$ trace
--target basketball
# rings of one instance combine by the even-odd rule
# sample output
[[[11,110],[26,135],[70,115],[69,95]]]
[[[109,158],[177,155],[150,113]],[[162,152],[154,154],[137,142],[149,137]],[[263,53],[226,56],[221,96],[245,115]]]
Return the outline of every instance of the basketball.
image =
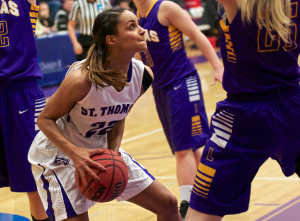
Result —
[[[88,174],[86,174],[87,181],[89,185],[86,187],[84,186],[78,187],[79,191],[88,199],[97,202],[107,202],[111,201],[115,199],[122,194],[125,189],[127,185],[128,179],[128,172],[126,164],[122,157],[114,151],[105,148],[105,153],[92,156],[91,159],[105,167],[107,171],[101,172],[93,168],[90,168],[100,177],[100,182],[98,182],[94,179]]]

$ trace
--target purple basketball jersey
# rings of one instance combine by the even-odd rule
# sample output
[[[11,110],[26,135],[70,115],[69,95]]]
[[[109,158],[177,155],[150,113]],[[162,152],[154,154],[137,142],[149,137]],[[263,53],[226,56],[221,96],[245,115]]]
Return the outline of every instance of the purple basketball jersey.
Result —
[[[283,89],[299,85],[300,77],[300,70],[297,62],[300,49],[298,46],[300,39],[299,35],[300,31],[300,6],[297,0],[291,0],[291,16],[292,22],[291,27],[290,44],[283,43],[275,32],[271,34],[276,38],[273,41],[264,27],[260,29],[254,19],[250,24],[242,22],[240,10],[230,25],[225,21],[226,17],[222,15],[224,19],[220,19],[220,25],[222,30],[221,37],[221,50],[225,69],[223,81],[223,87],[229,94],[233,95],[242,94],[267,93],[278,91],[278,89]]]
[[[38,15],[39,7],[31,5],[25,0],[16,0],[12,1],[4,0],[0,2],[0,75],[0,82],[8,82],[14,80],[20,80],[30,78],[42,78],[42,74],[37,59],[37,51],[34,36],[36,20]]]
[[[137,12],[137,16],[139,20],[139,25],[146,30],[146,38],[148,49],[148,51],[144,53],[141,53],[142,59],[145,64],[151,68],[154,74],[154,81],[151,86],[156,89],[161,88],[170,84],[178,79],[182,78],[187,75],[191,74],[197,71],[192,63],[188,58],[185,50],[182,36],[182,32],[173,26],[164,26],[159,22],[157,17],[157,13],[162,2],[162,0],[154,0],[147,13],[145,17],[140,17],[138,10]]]

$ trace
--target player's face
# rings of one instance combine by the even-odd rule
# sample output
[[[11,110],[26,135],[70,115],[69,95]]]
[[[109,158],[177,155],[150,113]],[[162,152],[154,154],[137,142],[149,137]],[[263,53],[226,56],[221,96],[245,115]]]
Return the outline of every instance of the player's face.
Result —
[[[118,25],[118,33],[116,37],[115,35],[115,39],[119,47],[120,47],[124,50],[135,52],[141,52],[147,50],[147,44],[145,40],[145,30],[138,25],[138,20],[136,16],[131,12],[126,10],[120,15],[119,20],[120,21]]]

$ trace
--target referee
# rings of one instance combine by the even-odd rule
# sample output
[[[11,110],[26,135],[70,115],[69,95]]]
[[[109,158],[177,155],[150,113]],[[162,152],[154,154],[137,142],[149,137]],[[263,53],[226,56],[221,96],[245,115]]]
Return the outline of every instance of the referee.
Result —
[[[79,0],[74,2],[69,17],[68,26],[68,30],[69,36],[73,45],[74,53],[75,51],[77,61],[85,59],[88,51],[91,45],[93,44],[94,40],[92,36],[92,28],[95,20],[98,14],[107,9],[112,7],[111,6],[108,0]],[[79,23],[79,36],[78,41],[76,36],[75,29],[77,22]]]

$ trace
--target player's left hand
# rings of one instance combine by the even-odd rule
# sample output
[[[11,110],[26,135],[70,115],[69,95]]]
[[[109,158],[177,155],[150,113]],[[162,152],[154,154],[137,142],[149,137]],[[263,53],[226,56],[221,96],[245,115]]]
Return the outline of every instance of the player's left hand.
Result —
[[[211,86],[214,86],[216,83],[216,81],[220,81],[218,82],[222,83],[224,70],[224,69],[223,65],[222,67],[216,68],[214,71],[214,80],[211,84]]]

